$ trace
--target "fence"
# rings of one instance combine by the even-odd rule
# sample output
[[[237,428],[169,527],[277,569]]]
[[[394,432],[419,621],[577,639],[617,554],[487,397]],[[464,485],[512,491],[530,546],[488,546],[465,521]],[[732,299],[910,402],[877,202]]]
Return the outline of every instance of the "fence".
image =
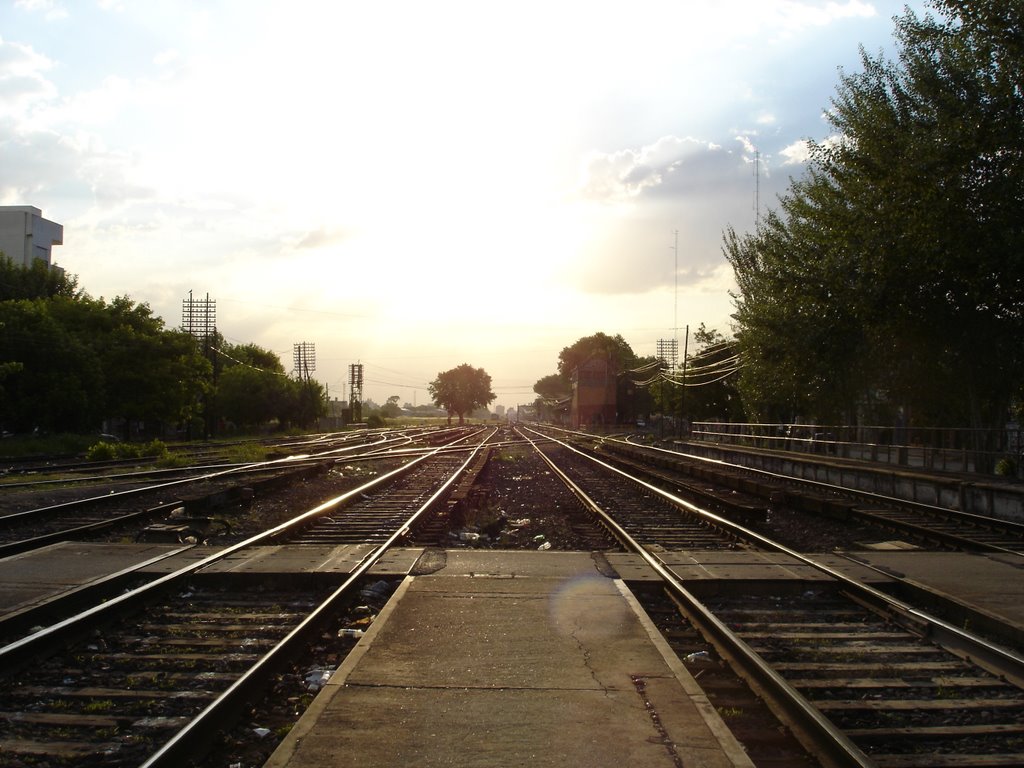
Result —
[[[698,441],[804,453],[827,454],[839,457],[950,472],[989,474],[1024,477],[1024,431],[1016,423],[999,430],[980,430],[961,428],[922,428],[867,426],[836,426],[801,424],[776,424],[693,422],[690,439]]]

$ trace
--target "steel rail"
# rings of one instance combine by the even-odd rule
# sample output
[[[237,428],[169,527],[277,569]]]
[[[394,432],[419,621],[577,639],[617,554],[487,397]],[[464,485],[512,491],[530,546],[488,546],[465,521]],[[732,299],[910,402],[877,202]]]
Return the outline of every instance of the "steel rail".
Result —
[[[79,484],[118,480],[126,480],[164,476],[185,475],[189,473],[208,472],[229,469],[260,471],[259,467],[253,469],[252,462],[224,462],[215,464],[195,465],[187,467],[155,468],[101,475],[93,475],[74,477],[55,477],[39,480],[6,483],[0,482],[0,490],[31,488],[43,487],[53,485],[61,485],[70,486]],[[193,479],[191,475],[179,479]],[[316,463],[311,458],[310,463]]]
[[[70,460],[75,457],[61,456],[52,458],[53,464],[29,464],[25,466],[15,466],[19,460],[8,456],[4,461],[14,462],[5,469],[0,469],[0,476],[13,476],[29,474],[63,473],[74,474],[106,468],[114,468],[137,465],[139,458],[100,460],[94,461]],[[328,435],[312,440],[295,440],[288,442],[281,440],[242,440],[218,443],[197,448],[190,448],[190,444],[179,444],[175,453],[198,459],[222,453],[225,448],[242,445],[257,445],[267,449],[307,445],[333,438]],[[342,442],[362,439],[366,433],[354,433],[345,433],[351,437],[343,438]],[[17,484],[4,484],[0,487],[10,487]],[[29,459],[21,464],[39,459]]]
[[[695,597],[661,559],[638,542],[594,501],[545,454],[534,445],[540,455],[556,474],[599,518],[628,549],[636,553],[662,580],[675,599],[682,603],[694,624],[762,697],[771,702],[776,712],[781,712],[792,730],[805,747],[827,766],[869,768],[876,764],[800,693],[794,688]],[[542,436],[601,466],[652,490],[656,489],[618,469],[589,455],[562,441],[525,427],[529,431]],[[668,494],[660,493],[674,502],[682,501]],[[687,510],[696,511],[695,506],[685,503]]]
[[[980,527],[999,529],[1013,535],[1024,537],[1024,523],[958,510],[827,483],[822,481],[788,475],[661,447],[636,442],[611,436],[602,436],[545,425],[548,429],[601,442],[620,443],[630,447],[688,459],[733,470],[738,469],[748,473],[791,484],[900,507],[932,516],[974,524]],[[876,525],[884,521],[886,525],[927,537],[935,541],[969,551],[979,551],[1009,555],[1015,557],[1024,557],[1024,551],[1009,548],[946,532],[936,530],[893,519],[861,512],[853,512]]]
[[[192,756],[197,744],[205,743],[219,730],[223,729],[225,720],[265,684],[267,677],[305,640],[329,618],[328,613],[347,595],[349,591],[384,554],[407,534],[422,515],[432,508],[453,483],[467,468],[490,437],[490,435],[472,449],[465,461],[448,478],[386,541],[370,552],[358,563],[344,582],[273,648],[146,761],[140,768],[178,768]]]
[[[995,674],[1004,676],[1016,685],[1024,688],[1024,657],[970,632],[962,629],[864,583],[745,527],[699,507],[660,488],[580,450],[570,444],[557,441],[582,456],[616,473],[629,478],[643,487],[712,522],[724,527],[735,535],[769,550],[785,554],[836,580],[863,600],[869,601],[880,610],[893,612],[895,618],[904,617],[907,627],[914,628],[949,650],[967,654],[977,663]]]
[[[274,469],[284,466],[298,465],[302,462],[327,459],[341,452],[367,446],[363,445],[359,446],[355,445],[311,455],[302,454],[259,462],[237,465],[225,470],[209,472],[195,476],[91,497],[0,516],[0,524],[28,519],[34,516],[91,503],[97,503],[196,482],[211,480],[258,469]]]
[[[115,610],[123,610],[140,603],[152,593],[242,550],[269,542],[284,533],[299,527],[341,505],[345,502],[393,478],[410,471],[433,454],[426,454],[420,457],[416,457],[399,467],[375,478],[357,488],[350,490],[276,526],[160,577],[134,590],[124,593],[74,616],[69,617],[0,648],[0,669],[12,670],[42,648],[60,644],[70,638],[86,622],[108,616]]]
[[[105,520],[87,523],[73,527],[7,543],[0,544],[0,559],[47,546],[52,544],[75,539],[85,534],[97,533],[116,526],[145,520],[157,517],[182,505],[181,499],[161,504],[153,508],[125,514]]]
[[[617,438],[599,438],[611,442],[619,442],[630,446],[726,467],[732,469],[739,469],[757,475],[799,484],[832,492],[856,496],[864,499],[902,506],[911,509],[930,514],[949,517],[975,523],[981,526],[994,526],[1024,536],[1024,523],[943,507],[909,499],[903,499],[869,491],[865,491],[806,478],[797,477],[748,466],[733,464],[720,459],[714,459],[652,445],[644,445]],[[1014,554],[1022,554],[1011,550],[1005,550]]]
[[[165,560],[175,557],[197,545],[191,544],[180,546],[68,590],[49,600],[0,617],[0,630],[9,636],[32,627],[40,626],[53,617],[56,613],[74,610],[86,601],[118,589],[125,583],[138,575],[140,571]]]
[[[550,438],[570,451],[614,473],[627,478],[653,493],[670,501],[682,508],[730,531],[733,535],[767,549],[785,554],[827,575],[841,584],[854,599],[875,610],[883,611],[904,627],[929,638],[938,645],[954,653],[968,656],[981,667],[1024,688],[1024,657],[1012,651],[952,625],[924,611],[854,579],[832,567],[768,539],[752,530],[699,507],[660,488],[594,457],[561,440]],[[767,667],[753,650],[701,606],[700,622],[706,622],[711,637],[739,650],[744,669],[750,664],[750,671],[771,690],[784,694],[780,701],[785,704],[791,693],[803,701],[794,712],[802,717],[807,707],[816,713],[807,723],[814,726],[822,720],[835,729],[803,696]],[[670,571],[659,558],[636,544],[645,562],[656,561],[658,566],[655,570],[660,575]],[[679,584],[680,596],[688,607],[701,605]]]
[[[911,512],[934,518],[938,517],[955,524],[961,522],[976,523],[991,529],[1001,528],[1007,532],[1024,537],[1024,525],[1017,531],[1017,523],[905,500],[873,493],[770,472],[661,448],[612,439],[604,442],[619,443],[638,449],[666,453],[670,456],[715,463],[730,469],[738,469],[747,472],[764,474],[773,479],[779,479],[793,485],[807,484],[846,496],[871,497],[886,504],[905,507]],[[852,508],[850,514],[874,525],[911,534],[935,543],[966,551],[995,553],[1019,557],[1024,556],[1024,551],[929,527],[903,519]]]

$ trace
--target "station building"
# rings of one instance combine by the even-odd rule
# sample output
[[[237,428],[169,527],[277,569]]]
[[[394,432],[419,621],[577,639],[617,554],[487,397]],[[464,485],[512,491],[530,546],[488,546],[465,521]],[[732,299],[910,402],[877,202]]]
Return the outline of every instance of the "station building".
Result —
[[[572,398],[570,410],[570,418],[574,428],[615,424],[617,416],[617,372],[616,367],[608,356],[596,355],[577,366],[572,377]]]
[[[41,210],[33,206],[0,206],[0,251],[17,265],[27,268],[37,261],[42,261],[50,267],[60,269],[52,261],[51,247],[63,244],[63,225],[44,219]]]

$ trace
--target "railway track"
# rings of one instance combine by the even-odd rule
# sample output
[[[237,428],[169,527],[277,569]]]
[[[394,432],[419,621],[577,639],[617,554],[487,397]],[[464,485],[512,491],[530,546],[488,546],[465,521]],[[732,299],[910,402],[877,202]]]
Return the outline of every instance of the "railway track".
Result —
[[[344,632],[366,609],[354,602],[368,597],[358,592],[368,570],[444,497],[445,492],[474,456],[472,445],[457,461],[454,454],[424,453],[403,467],[303,513],[288,522],[0,648],[0,720],[5,721],[0,760],[5,765],[179,766],[207,748],[213,737],[263,693],[304,647],[327,638],[356,637],[361,631]],[[203,571],[239,551],[299,533],[320,518],[344,510],[357,518],[361,507],[372,507],[373,531],[361,540],[371,548],[342,583],[251,583],[211,587]],[[383,511],[371,496],[378,487],[400,479],[403,502]],[[489,435],[470,435],[477,448]],[[374,586],[368,599],[381,596],[381,590]],[[421,471],[436,461],[439,468]]]
[[[340,461],[364,460],[395,448],[411,445],[422,432],[387,435],[362,435],[352,440],[306,441],[280,447],[305,448],[316,446],[315,454],[291,454],[282,458],[239,464],[194,467],[165,471],[149,470],[88,477],[88,487],[61,489],[61,501],[17,510],[15,500],[9,499],[0,518],[0,558],[62,541],[85,540],[112,536],[158,541],[200,542],[230,533],[232,525],[220,516],[211,516],[211,511],[229,504],[246,505],[258,490],[295,483],[327,470]],[[7,490],[67,483],[64,476],[36,482],[5,484]]]
[[[871,526],[890,535],[894,532],[907,537],[919,546],[1024,556],[1024,524],[858,490],[814,480],[802,479],[705,458],[656,446],[641,445],[621,439],[607,438],[595,442],[593,436],[582,436],[586,443],[596,447],[608,458],[669,485],[688,486],[689,493],[700,496],[702,488],[714,484],[723,490],[713,495],[719,499],[725,493],[743,494],[752,517],[771,507],[784,507],[833,524],[838,520]]]
[[[760,766],[842,765],[917,766],[1017,765],[1024,754],[1024,659],[854,581],[729,519],[723,509],[711,512],[621,468],[539,432],[522,431],[526,438],[516,446],[544,457],[538,470],[517,467],[511,475],[520,490],[542,493],[543,505],[572,520],[573,536],[558,547],[635,551],[663,581],[663,586],[638,588],[640,600]],[[474,478],[486,480],[499,452],[492,433],[475,435],[472,448],[388,447],[388,456],[411,459],[409,470],[391,472],[236,545],[93,610],[95,615],[66,620],[0,647],[0,717],[16,751],[0,752],[0,764],[43,765],[66,759],[77,765],[181,766],[267,689],[288,700],[307,697],[302,686],[310,670],[329,671],[350,645],[368,617],[361,605],[375,598],[365,571],[389,549],[402,544],[444,542],[451,521],[475,506],[498,516],[492,533],[471,544],[502,546],[503,526],[517,526],[514,496],[474,497]],[[328,580],[214,583],[202,573],[217,561],[249,546],[286,542],[319,550],[347,543],[365,545],[368,554],[343,584]],[[818,570],[815,582],[768,583],[732,593],[724,582],[683,582],[672,572],[664,553],[749,549],[778,551]],[[319,655],[295,663],[297,650],[315,646]],[[534,550],[551,544],[554,537],[527,545]]]
[[[704,664],[712,653],[726,662],[765,701],[815,758],[825,765],[881,766],[887,768],[1019,765],[1024,751],[1024,659],[849,578],[807,556],[799,554],[676,497],[564,443],[558,443],[575,456],[639,486],[755,546],[783,552],[829,576],[830,581],[807,588],[798,581],[795,595],[781,587],[772,595],[770,585],[752,594],[715,593],[702,600],[674,575],[657,551],[671,548],[651,538],[645,510],[620,504],[609,512],[591,498],[591,505],[616,531],[616,537],[645,560],[663,580],[665,589],[711,650],[684,657]],[[574,462],[567,471],[575,480],[583,476]],[[584,493],[594,486],[603,494],[603,482],[589,482]],[[549,438],[545,453],[550,459],[555,452]],[[645,543],[631,535],[630,528],[644,536]],[[661,541],[673,545],[675,538],[670,534]]]

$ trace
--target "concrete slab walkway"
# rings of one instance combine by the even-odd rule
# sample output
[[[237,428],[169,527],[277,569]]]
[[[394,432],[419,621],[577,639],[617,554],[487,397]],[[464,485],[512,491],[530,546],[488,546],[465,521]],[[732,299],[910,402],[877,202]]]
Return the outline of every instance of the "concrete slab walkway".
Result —
[[[705,697],[620,581],[601,574],[600,564],[585,553],[449,552],[446,564],[433,574],[408,577],[369,631],[266,765],[270,768],[312,768],[349,765],[396,766],[626,766],[720,768],[752,765]]]

